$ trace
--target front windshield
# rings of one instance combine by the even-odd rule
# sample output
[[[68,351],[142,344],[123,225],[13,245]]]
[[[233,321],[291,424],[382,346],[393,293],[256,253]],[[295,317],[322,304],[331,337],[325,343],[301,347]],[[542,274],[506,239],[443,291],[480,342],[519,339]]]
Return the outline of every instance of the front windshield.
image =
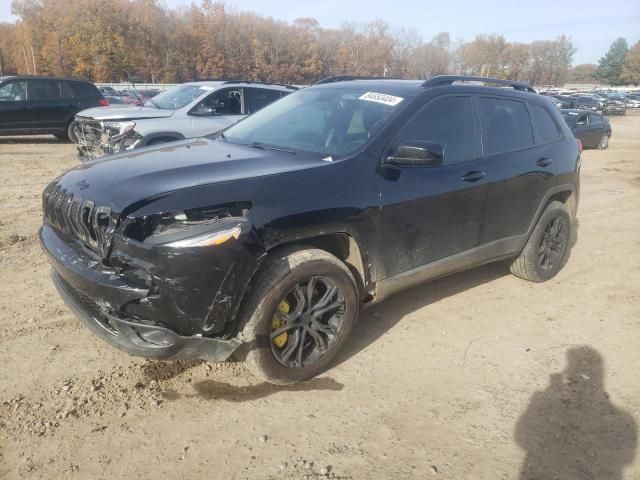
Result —
[[[389,119],[396,112],[408,102],[402,97],[374,92],[363,89],[331,88],[308,88],[291,94],[257,112],[224,132],[224,138],[229,142],[256,146],[265,145],[291,150],[302,150],[320,154],[339,157],[353,153],[366,143]]]
[[[153,101],[148,101],[144,103],[144,106],[172,110],[179,109],[189,104],[199,97],[207,92],[212,90],[212,87],[207,86],[189,85],[179,85],[169,89],[153,97]]]

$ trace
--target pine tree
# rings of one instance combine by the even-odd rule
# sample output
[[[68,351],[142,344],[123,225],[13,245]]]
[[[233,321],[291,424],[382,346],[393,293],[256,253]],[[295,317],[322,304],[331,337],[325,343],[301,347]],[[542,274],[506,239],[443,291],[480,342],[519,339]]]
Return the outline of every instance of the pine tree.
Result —
[[[619,85],[624,82],[620,79],[622,69],[628,49],[628,45],[625,39],[620,37],[613,42],[604,57],[601,58],[596,73],[596,77],[600,82],[612,85]]]

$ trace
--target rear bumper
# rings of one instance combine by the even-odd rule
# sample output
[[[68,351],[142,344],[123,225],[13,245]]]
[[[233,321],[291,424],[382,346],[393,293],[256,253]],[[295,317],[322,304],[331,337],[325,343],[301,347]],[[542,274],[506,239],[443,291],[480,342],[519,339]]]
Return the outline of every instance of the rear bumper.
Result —
[[[113,346],[132,355],[161,360],[193,359],[197,358],[215,361],[222,361],[227,359],[236,349],[240,344],[239,340],[211,338],[199,336],[181,336],[166,328],[155,325],[137,323],[119,318],[102,311],[91,299],[80,292],[68,283],[54,270],[52,274],[53,282],[58,292],[70,310],[95,334],[103,340]]]

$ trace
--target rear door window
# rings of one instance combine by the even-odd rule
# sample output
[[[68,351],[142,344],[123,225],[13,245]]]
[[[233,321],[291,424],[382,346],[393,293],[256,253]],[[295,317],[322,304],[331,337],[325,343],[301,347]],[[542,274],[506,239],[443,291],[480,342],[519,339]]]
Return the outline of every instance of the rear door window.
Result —
[[[593,114],[590,115],[591,123],[591,125],[599,127],[603,125],[604,123],[603,117],[599,115]]]
[[[561,138],[561,132],[549,112],[544,107],[533,104],[529,104],[530,111],[532,120],[536,127],[541,143],[547,143],[552,142]]]
[[[29,90],[28,97],[29,101],[50,101],[59,100],[61,97],[58,82],[53,80],[28,80],[28,86]]]
[[[490,155],[525,149],[531,147],[534,143],[532,126],[528,111],[524,103],[516,100],[488,97],[481,97],[479,101],[484,135],[484,155]]]
[[[250,114],[257,111],[281,97],[282,92],[278,90],[259,88],[244,88],[245,110],[244,114]]]
[[[411,119],[407,123],[398,134],[395,141],[396,145],[400,145],[406,142],[416,141],[429,141],[434,142],[442,146],[444,150],[444,163],[449,164],[462,162],[479,157],[479,141],[476,133],[471,96],[450,96],[439,98],[428,104]]]

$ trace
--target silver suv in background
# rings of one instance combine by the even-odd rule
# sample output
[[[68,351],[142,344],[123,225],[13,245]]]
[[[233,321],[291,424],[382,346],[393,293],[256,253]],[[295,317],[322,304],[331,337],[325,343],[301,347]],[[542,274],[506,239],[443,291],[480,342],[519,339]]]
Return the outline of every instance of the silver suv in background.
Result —
[[[265,106],[297,89],[297,87],[244,81],[201,81],[177,85],[157,95],[140,106],[116,106],[88,109],[80,112],[75,116],[79,156],[84,161],[108,154],[150,145],[212,134],[223,129]]]

